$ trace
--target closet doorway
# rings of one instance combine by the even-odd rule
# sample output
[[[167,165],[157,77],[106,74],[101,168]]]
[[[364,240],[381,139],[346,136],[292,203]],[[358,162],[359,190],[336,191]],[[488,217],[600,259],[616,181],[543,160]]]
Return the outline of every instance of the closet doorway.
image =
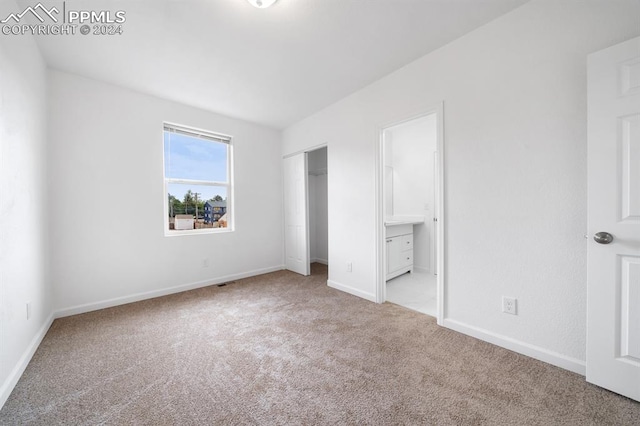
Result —
[[[291,155],[284,158],[285,262],[286,269],[305,275],[310,275],[316,272],[327,273],[328,259],[328,171],[327,146]]]
[[[327,162],[327,148],[324,147],[307,153],[308,175],[308,181],[307,185],[308,191],[309,223],[309,242],[310,264],[315,263],[328,266],[328,185]],[[313,267],[311,273],[313,274]]]

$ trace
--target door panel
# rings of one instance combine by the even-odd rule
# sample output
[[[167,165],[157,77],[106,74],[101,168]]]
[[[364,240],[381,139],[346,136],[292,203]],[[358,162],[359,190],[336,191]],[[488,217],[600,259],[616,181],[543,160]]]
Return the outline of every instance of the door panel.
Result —
[[[621,192],[621,221],[632,223],[638,223],[640,220],[640,142],[640,114],[635,114],[620,118],[621,134],[621,156],[620,160],[622,173]]]
[[[397,237],[389,238],[387,240],[387,275],[393,273],[402,268],[403,265],[401,256],[402,252],[402,237],[398,236]]]
[[[620,258],[621,271],[620,272],[621,279],[620,286],[620,307],[621,305],[620,320],[621,325],[620,332],[620,356],[628,361],[636,363],[640,363],[640,257],[625,256]]]
[[[284,210],[285,216],[285,265],[288,270],[304,275],[310,275],[309,249],[307,228],[308,216],[307,193],[307,174],[306,153],[303,153],[284,159],[284,200],[285,206]]]
[[[588,240],[587,363],[587,381],[640,401],[640,37],[588,56]],[[599,231],[612,234],[613,240],[608,243],[605,239],[595,240]]]

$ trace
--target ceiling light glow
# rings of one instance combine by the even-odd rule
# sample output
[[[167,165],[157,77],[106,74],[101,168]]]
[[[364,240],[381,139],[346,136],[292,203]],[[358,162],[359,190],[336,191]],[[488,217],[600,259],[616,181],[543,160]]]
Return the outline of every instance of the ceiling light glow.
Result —
[[[258,8],[267,8],[272,5],[277,1],[275,0],[248,0],[249,3]]]

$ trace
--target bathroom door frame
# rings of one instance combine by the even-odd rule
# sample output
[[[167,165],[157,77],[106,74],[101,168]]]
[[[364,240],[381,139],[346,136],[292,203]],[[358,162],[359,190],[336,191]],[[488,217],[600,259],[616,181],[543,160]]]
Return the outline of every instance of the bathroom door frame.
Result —
[[[436,317],[438,325],[443,325],[445,314],[444,308],[445,304],[445,279],[446,275],[445,264],[445,244],[446,236],[445,232],[444,199],[445,180],[444,159],[444,102],[439,102],[435,106],[391,122],[386,123],[378,128],[378,137],[376,153],[376,261],[376,303],[384,303],[386,299],[386,244],[384,220],[385,216],[385,194],[384,133],[387,129],[416,119],[435,114],[437,140],[436,147],[436,159],[426,158],[425,161],[435,162],[437,169],[435,174],[436,178],[434,185],[435,192],[434,219],[434,227],[436,235],[436,260],[437,274],[436,278],[437,288],[437,294],[436,303],[437,313]]]

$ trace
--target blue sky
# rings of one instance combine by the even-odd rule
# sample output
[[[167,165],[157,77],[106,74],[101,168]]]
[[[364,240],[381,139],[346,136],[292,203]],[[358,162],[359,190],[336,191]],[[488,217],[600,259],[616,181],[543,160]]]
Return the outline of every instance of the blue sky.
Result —
[[[228,145],[169,132],[164,132],[165,176],[169,178],[175,178],[199,180],[214,181],[227,181],[227,171],[226,156]]]
[[[211,181],[227,181],[227,144],[214,142],[164,131],[165,178],[174,178]],[[199,199],[207,200],[219,195],[226,199],[226,188],[213,186],[176,184],[170,183],[167,191],[181,200],[188,189],[200,193]]]

